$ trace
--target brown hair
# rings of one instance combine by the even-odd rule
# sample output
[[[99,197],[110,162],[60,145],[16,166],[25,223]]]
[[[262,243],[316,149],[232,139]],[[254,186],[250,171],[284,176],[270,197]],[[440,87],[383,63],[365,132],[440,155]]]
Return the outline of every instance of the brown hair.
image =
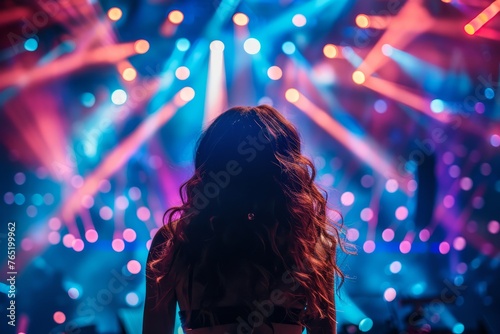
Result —
[[[301,289],[286,294],[304,301],[305,307],[301,319],[326,319],[335,327],[334,285],[337,277],[342,285],[344,277],[336,262],[336,246],[344,247],[339,235],[342,224],[330,220],[327,214],[327,200],[314,182],[316,171],[312,162],[301,153],[301,142],[297,129],[275,109],[266,105],[255,107],[234,107],[221,114],[202,134],[197,144],[194,175],[180,187],[182,205],[168,209],[164,217],[168,234],[161,256],[150,264],[148,269],[160,286],[166,275],[186,276],[192,263],[199,263],[205,285],[204,305],[209,305],[222,297],[225,282],[236,261],[246,265],[257,295],[260,287],[268,289],[282,277],[283,272],[289,272]],[[161,293],[163,297],[174,291],[175,287],[171,285]]]

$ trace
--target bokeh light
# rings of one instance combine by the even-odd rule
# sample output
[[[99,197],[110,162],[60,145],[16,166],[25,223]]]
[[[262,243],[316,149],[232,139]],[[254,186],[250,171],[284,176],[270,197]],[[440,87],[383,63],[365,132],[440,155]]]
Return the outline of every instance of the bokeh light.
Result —
[[[223,42],[219,40],[215,40],[210,43],[210,50],[213,52],[221,52],[223,51],[225,47]]]
[[[353,204],[354,203],[355,197],[353,193],[351,192],[344,192],[341,196],[341,203],[345,206],[349,206]]]
[[[384,298],[387,302],[391,302],[395,299],[397,294],[395,289],[391,287],[389,288],[387,288],[384,293]]]
[[[245,26],[249,23],[249,19],[247,15],[243,13],[237,13],[233,15],[233,23],[239,26]]]
[[[125,244],[123,240],[121,239],[114,239],[112,242],[112,249],[116,252],[122,252],[124,250],[125,246]]]
[[[292,88],[291,88],[286,91],[285,96],[286,100],[291,103],[295,103],[299,100],[300,96],[300,94],[296,89]]]
[[[391,273],[395,274],[400,272],[402,268],[402,266],[401,262],[397,261],[395,261],[390,264],[390,269]]]
[[[302,14],[295,14],[292,19],[292,23],[297,27],[302,27],[306,25],[307,21],[306,17]]]
[[[141,264],[136,260],[130,260],[127,264],[127,270],[132,274],[138,274],[141,270]]]
[[[191,87],[184,87],[179,93],[180,98],[184,101],[187,102],[191,101],[195,96],[195,92],[193,88]]]
[[[117,89],[112,93],[111,98],[112,102],[116,105],[123,105],[127,100],[127,94],[124,90],[120,89]]]
[[[134,45],[134,47],[135,51],[139,54],[143,54],[147,52],[148,51],[150,47],[149,42],[143,39],[139,40],[137,40]]]
[[[338,53],[337,47],[335,45],[331,44],[326,44],[323,49],[323,53],[325,56],[326,57],[332,59],[336,57]]]
[[[253,38],[248,38],[244,43],[244,51],[251,55],[257,54],[260,50],[261,46],[260,42],[257,39]]]
[[[126,81],[133,81],[137,76],[137,71],[133,68],[125,68],[122,74],[123,79]]]
[[[61,324],[65,322],[66,321],[66,317],[64,313],[60,311],[56,311],[53,315],[53,317],[54,321],[58,324]]]
[[[364,83],[366,79],[364,73],[358,70],[356,70],[352,75],[352,79],[354,82],[355,83],[360,85]]]
[[[369,25],[369,19],[367,15],[364,14],[360,14],[356,16],[355,21],[357,26],[361,28],[367,28]]]
[[[179,80],[185,80],[189,78],[190,74],[190,69],[185,66],[181,66],[175,70],[175,75]]]
[[[128,292],[125,298],[126,303],[131,306],[136,306],[139,302],[139,298],[137,294],[138,293],[132,292]]]
[[[189,42],[189,40],[185,38],[179,38],[175,43],[175,47],[180,51],[184,51],[182,52],[189,50],[189,49],[191,46],[191,42]]]
[[[114,8],[109,9],[107,13],[108,16],[110,20],[114,21],[118,21],[122,16],[122,14],[123,14],[121,9],[117,7],[112,7]]]
[[[296,50],[295,44],[289,41],[283,43],[282,48],[283,52],[288,55],[292,55]]]
[[[282,76],[282,71],[280,67],[276,66],[270,66],[267,72],[268,76],[271,80],[279,80]]]
[[[32,52],[36,50],[38,47],[38,41],[34,38],[28,38],[24,43],[24,48],[28,51]]]
[[[184,19],[184,15],[181,11],[177,10],[172,10],[168,15],[168,20],[172,23],[177,25],[181,23]]]

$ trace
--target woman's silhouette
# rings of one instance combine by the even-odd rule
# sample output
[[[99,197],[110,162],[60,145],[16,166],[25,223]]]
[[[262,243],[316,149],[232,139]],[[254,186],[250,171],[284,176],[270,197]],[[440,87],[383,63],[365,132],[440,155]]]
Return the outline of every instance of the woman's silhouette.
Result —
[[[146,270],[147,278],[143,328],[144,333],[174,333],[176,302],[180,309],[179,315],[185,332],[194,334],[213,333],[273,333],[300,334],[305,326],[309,333],[336,333],[336,313],[334,297],[334,279],[344,277],[336,263],[335,251],[340,242],[337,226],[327,218],[326,200],[314,183],[315,169],[311,161],[301,154],[301,144],[298,132],[278,111],[266,104],[256,107],[234,107],[221,114],[203,133],[197,144],[194,175],[181,187],[182,206],[168,209],[165,215],[167,222],[156,234],[151,244]]]

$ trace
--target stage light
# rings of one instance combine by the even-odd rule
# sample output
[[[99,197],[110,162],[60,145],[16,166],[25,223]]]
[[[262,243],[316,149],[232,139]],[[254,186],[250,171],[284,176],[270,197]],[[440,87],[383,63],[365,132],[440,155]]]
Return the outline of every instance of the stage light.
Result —
[[[408,216],[408,211],[407,207],[403,206],[401,206],[397,208],[395,212],[395,216],[398,220],[402,221],[406,219]]]
[[[405,240],[401,242],[399,248],[401,253],[406,254],[410,252],[412,247],[410,242],[406,240]]]
[[[348,191],[342,194],[340,199],[342,204],[345,206],[349,206],[353,204],[355,200],[355,197],[353,193]]]
[[[244,51],[251,55],[257,54],[260,50],[261,47],[260,43],[257,39],[253,38],[248,38],[244,43]]]
[[[188,39],[184,38],[177,39],[176,46],[179,51],[183,51],[183,52],[187,51],[190,47],[190,43]]]
[[[123,195],[119,195],[115,200],[115,207],[120,210],[124,210],[128,208],[129,204],[128,198]]]
[[[370,208],[365,208],[361,210],[360,214],[360,218],[364,221],[368,222],[369,221],[373,218],[373,210]]]
[[[151,216],[150,211],[147,207],[143,206],[142,206],[138,208],[136,214],[137,212],[137,217],[142,221],[147,221],[150,217]]]
[[[223,42],[219,40],[215,40],[210,43],[210,50],[213,52],[221,52],[223,51],[225,47]]]
[[[295,89],[293,88],[291,88],[286,91],[285,96],[286,100],[291,103],[294,103],[298,101],[300,97],[300,93]]]
[[[444,3],[451,3],[452,0],[440,0]]]
[[[127,81],[131,81],[135,79],[137,76],[137,71],[131,67],[124,69],[122,75],[123,80]]]
[[[55,230],[59,230],[61,227],[61,223],[60,219],[56,217],[52,217],[49,221],[48,224],[50,229]]]
[[[389,268],[391,272],[391,273],[396,274],[400,272],[402,268],[402,266],[401,262],[397,261],[395,261],[391,263]]]
[[[439,252],[442,254],[448,254],[448,253],[450,250],[450,244],[445,241],[444,241],[439,244]]]
[[[490,138],[490,142],[493,147],[499,147],[500,145],[500,136],[496,134],[492,134]]]
[[[363,84],[365,81],[366,80],[365,77],[364,73],[358,70],[357,70],[352,74],[352,78],[355,83],[359,85]]]
[[[366,240],[363,245],[363,249],[365,252],[366,253],[373,253],[376,247],[375,242],[372,240]]]
[[[395,235],[394,230],[390,228],[386,228],[382,233],[382,239],[387,242],[389,242],[393,240]]]
[[[137,40],[134,44],[134,49],[138,54],[142,54],[146,53],[149,49],[150,47],[149,42],[143,39],[139,40]]]
[[[395,289],[391,287],[389,288],[387,288],[384,293],[384,299],[389,302],[393,301],[395,299],[397,294]]]
[[[136,240],[136,232],[132,229],[130,228],[126,228],[122,233],[123,239],[128,242],[132,242]]]
[[[359,231],[355,228],[350,228],[347,230],[346,237],[350,242],[354,242],[354,241],[358,240],[359,236]]]
[[[453,207],[455,203],[455,198],[451,195],[446,195],[443,200],[443,206],[448,209]]]
[[[172,23],[177,25],[181,23],[183,21],[184,17],[183,13],[181,11],[177,10],[172,10],[168,15],[168,20]]]
[[[411,291],[413,295],[418,296],[422,294],[425,291],[426,285],[425,283],[416,283],[411,287]]]
[[[417,181],[413,180],[409,180],[407,184],[407,189],[412,192],[417,190],[418,186],[418,185]]]
[[[112,102],[116,105],[123,105],[127,100],[127,95],[125,91],[121,89],[117,89],[112,93],[111,98]]]
[[[456,249],[454,250],[460,251],[464,249],[466,245],[466,241],[464,237],[459,236],[455,238],[453,242],[453,247]]]
[[[491,88],[486,88],[484,92],[485,97],[488,99],[493,99],[495,95],[494,90]]]
[[[276,66],[270,66],[267,72],[268,76],[271,80],[279,80],[282,76],[282,71],[280,67]]]
[[[127,304],[131,306],[135,306],[139,303],[139,299],[138,295],[134,292],[130,292],[126,295],[125,299]]]
[[[432,112],[437,113],[442,113],[440,112],[444,111],[444,103],[442,100],[438,99],[433,99],[430,104],[430,109],[431,107]]]
[[[367,15],[363,14],[360,14],[356,16],[355,21],[358,27],[363,28],[367,28],[369,25],[369,19]]]
[[[470,24],[466,24],[464,27],[464,30],[467,34],[472,35],[476,32],[475,31],[474,27]]]
[[[453,326],[452,330],[453,334],[461,334],[463,333],[465,329],[463,324],[461,323],[457,323]]]
[[[332,59],[336,57],[338,53],[337,48],[335,45],[331,44],[326,44],[323,48],[323,52],[325,56],[326,57]]]
[[[134,274],[138,274],[141,270],[141,264],[136,260],[130,260],[127,264],[127,268],[130,273]]]
[[[84,244],[82,240],[80,239],[74,239],[72,243],[72,248],[77,252],[81,252],[84,248]]]
[[[112,247],[115,252],[122,252],[124,250],[125,246],[124,241],[121,239],[114,239],[112,242]]]
[[[289,55],[293,54],[296,50],[296,48],[294,44],[292,42],[288,41],[286,42],[284,42],[282,46],[282,49],[285,54]]]
[[[456,165],[451,165],[448,172],[451,178],[456,178],[460,175],[461,171],[460,167],[459,167]]]
[[[92,107],[95,103],[95,98],[93,94],[88,92],[86,92],[81,95],[81,101],[82,105],[88,108]]]
[[[485,111],[485,105],[481,102],[477,102],[474,106],[474,110],[479,114],[483,114]]]
[[[56,231],[51,231],[48,235],[48,241],[53,245],[55,245],[59,243],[61,238],[60,237],[60,233]]]
[[[24,43],[24,48],[28,51],[32,52],[36,50],[38,47],[38,42],[37,40],[33,38],[28,38]]]
[[[467,177],[463,177],[460,181],[460,186],[462,190],[466,191],[470,190],[473,186],[473,182],[471,178]]]
[[[58,324],[61,324],[65,322],[66,321],[66,317],[64,313],[60,311],[58,311],[54,313],[53,316],[54,321]]]
[[[242,13],[235,13],[237,14],[233,15],[233,23],[239,26],[244,26],[248,24],[249,23],[249,19],[248,16]]]
[[[141,190],[137,187],[134,186],[129,189],[128,194],[130,198],[131,199],[135,201],[139,200],[140,199],[142,194],[141,195]]]
[[[68,233],[69,234],[64,235],[62,239],[63,241],[63,245],[68,248],[70,248],[72,247],[72,243],[75,238],[73,235]]]
[[[177,68],[175,72],[175,76],[180,80],[186,80],[190,75],[190,71],[187,67],[183,66]]]
[[[14,181],[17,185],[21,185],[25,183],[26,179],[25,173],[19,172],[14,175]]]
[[[17,193],[14,197],[14,202],[18,205],[20,205],[24,204],[25,200],[25,196],[21,193]]]
[[[90,243],[93,243],[97,241],[98,239],[98,235],[97,231],[93,229],[90,229],[85,232],[85,236],[86,240]]]
[[[6,192],[4,195],[4,202],[9,205],[14,203],[14,194],[11,192]]]
[[[110,20],[114,21],[118,21],[122,16],[122,11],[121,9],[117,7],[112,7],[114,8],[109,9],[107,13],[108,16]]]
[[[68,289],[68,296],[72,299],[78,299],[78,298],[80,295],[80,293],[78,289],[73,287]]]
[[[373,324],[373,320],[369,318],[365,318],[360,321],[358,326],[359,330],[363,332],[368,332],[371,328],[372,330]]]
[[[376,100],[374,104],[374,108],[376,111],[376,112],[381,114],[386,112],[387,108],[387,104],[384,100],[380,99],[378,100]]]
[[[104,206],[100,208],[99,213],[100,217],[104,220],[111,220],[113,216],[113,212],[111,208],[107,206]]]
[[[500,230],[500,223],[497,221],[493,220],[488,223],[488,231],[492,234],[497,234]]]
[[[385,188],[387,192],[392,193],[396,192],[398,190],[399,186],[396,180],[394,179],[388,179],[385,184]]]
[[[394,49],[391,45],[387,44],[384,44],[381,49],[383,54],[388,57],[390,57],[393,53]]]
[[[297,27],[302,27],[306,25],[307,21],[306,17],[304,15],[300,14],[295,14],[292,19],[292,23]]]
[[[180,91],[179,95],[182,101],[187,102],[191,101],[194,97],[195,96],[195,92],[193,88],[189,87],[185,87]]]

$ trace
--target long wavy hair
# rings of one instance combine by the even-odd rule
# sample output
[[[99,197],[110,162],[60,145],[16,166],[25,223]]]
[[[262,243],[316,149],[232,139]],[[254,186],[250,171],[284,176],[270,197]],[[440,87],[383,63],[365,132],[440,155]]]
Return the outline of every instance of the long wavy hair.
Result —
[[[165,282],[186,279],[196,263],[199,268],[198,280],[206,283],[201,307],[208,309],[223,297],[224,289],[232,274],[239,268],[247,275],[253,288],[252,296],[257,300],[269,298],[269,292],[280,283],[293,281],[295,287],[283,292],[289,301],[301,301],[305,306],[300,317],[300,323],[307,327],[307,319],[327,319],[335,326],[334,286],[337,281],[339,288],[345,278],[336,261],[336,250],[339,246],[344,250],[340,234],[342,221],[332,221],[327,213],[327,199],[314,182],[316,171],[312,162],[301,153],[301,142],[297,129],[275,109],[266,104],[255,107],[234,107],[219,115],[202,134],[196,146],[194,175],[180,187],[182,205],[168,209],[164,216],[164,221],[167,240],[158,259],[151,262],[148,268],[160,288],[158,304],[171,293],[175,293],[175,285],[165,286]]]

